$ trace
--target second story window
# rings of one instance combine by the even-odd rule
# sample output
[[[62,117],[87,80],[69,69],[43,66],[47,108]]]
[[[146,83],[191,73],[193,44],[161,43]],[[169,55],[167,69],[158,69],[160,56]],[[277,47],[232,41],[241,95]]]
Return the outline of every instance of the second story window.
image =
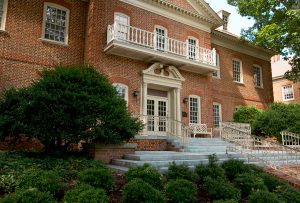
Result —
[[[260,87],[262,87],[262,70],[260,66],[256,65],[254,65],[253,68],[254,73],[253,78],[254,76],[254,82],[255,86]]]
[[[193,38],[189,38],[188,41],[188,58],[191,59],[195,60],[197,57],[197,40]]]
[[[283,101],[293,100],[294,98],[293,86],[291,85],[285,85],[287,86],[283,86],[282,89]]]
[[[158,50],[165,51],[166,49],[167,44],[166,46],[166,44],[167,30],[164,28],[160,26],[156,26],[155,28],[156,38],[156,49]]]
[[[115,13],[114,19],[117,24],[117,28],[118,38],[120,39],[127,40],[129,37],[129,31],[130,21],[130,17],[122,13]]]
[[[7,1],[9,0],[0,0],[0,30],[5,30],[6,15],[7,11]]]
[[[216,54],[216,58],[217,56],[216,61],[216,67],[219,69],[214,71],[213,70],[212,76],[215,78],[220,79],[220,63],[219,54]]]
[[[64,7],[51,3],[45,3],[44,12],[44,22],[43,35],[43,39],[44,39],[61,43],[67,44],[68,38],[68,28],[69,14],[69,10]]]
[[[232,61],[233,69],[233,80],[234,82],[243,83],[242,70],[242,65],[240,60],[233,59],[235,60]]]

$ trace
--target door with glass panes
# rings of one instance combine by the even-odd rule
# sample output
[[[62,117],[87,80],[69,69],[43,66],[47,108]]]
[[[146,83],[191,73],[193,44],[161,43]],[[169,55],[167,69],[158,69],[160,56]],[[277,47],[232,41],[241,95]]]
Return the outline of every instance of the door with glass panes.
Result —
[[[147,102],[147,131],[154,132],[159,132],[164,133],[162,132],[167,132],[168,124],[168,102],[167,98],[155,97],[148,97]]]

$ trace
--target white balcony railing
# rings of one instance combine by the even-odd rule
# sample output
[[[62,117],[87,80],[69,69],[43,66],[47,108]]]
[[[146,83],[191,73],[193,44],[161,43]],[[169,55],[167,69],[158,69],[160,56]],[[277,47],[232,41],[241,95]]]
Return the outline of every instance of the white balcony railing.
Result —
[[[216,66],[216,50],[214,49],[210,50],[202,47],[192,45],[188,43],[188,41],[184,42],[164,36],[158,34],[154,32],[150,32],[142,29],[116,22],[112,25],[108,25],[107,36],[107,44],[114,40],[122,41],[156,51],[167,53],[182,57],[186,59],[209,65]]]

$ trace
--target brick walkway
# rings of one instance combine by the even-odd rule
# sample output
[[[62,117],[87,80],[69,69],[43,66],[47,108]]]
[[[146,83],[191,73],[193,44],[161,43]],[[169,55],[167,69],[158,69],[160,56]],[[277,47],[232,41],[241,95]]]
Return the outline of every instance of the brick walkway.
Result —
[[[272,168],[265,168],[265,171],[281,179],[286,181],[291,185],[296,188],[300,188],[300,166],[298,165],[296,166],[285,166],[280,170],[276,170]],[[297,173],[297,177],[296,175]]]

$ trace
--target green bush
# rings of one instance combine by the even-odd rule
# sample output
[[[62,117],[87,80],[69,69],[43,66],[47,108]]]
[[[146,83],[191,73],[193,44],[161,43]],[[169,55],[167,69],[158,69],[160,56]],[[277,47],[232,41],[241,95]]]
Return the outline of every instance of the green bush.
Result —
[[[40,191],[34,188],[33,189],[21,190],[7,195],[2,199],[0,199],[0,203],[54,203],[56,202],[53,197],[53,196],[48,193],[44,192],[40,192]]]
[[[63,188],[62,181],[61,183],[62,180],[58,173],[53,171],[36,170],[32,169],[32,170],[25,171],[23,175],[19,178],[18,183],[18,188],[23,189],[37,188],[39,191],[44,192],[49,192],[52,194],[54,194],[59,191]]]
[[[104,190],[99,188],[95,188],[92,186],[84,184],[81,184],[70,190],[65,194],[64,199],[64,203],[105,203],[109,202],[109,200]]]
[[[12,175],[0,175],[0,194],[3,193],[3,194],[7,193],[11,193],[14,192],[17,185],[17,183],[15,177]]]
[[[208,176],[205,178],[204,179],[204,187],[210,196],[215,200],[222,200],[220,199],[226,200],[230,199],[235,200],[239,200],[241,196],[240,190],[236,188],[228,181],[222,178],[220,178],[214,179]]]
[[[197,176],[194,172],[190,170],[188,166],[184,165],[175,165],[177,164],[173,162],[173,163],[169,165],[167,174],[166,175],[169,181],[170,180],[179,179],[183,179],[188,180],[193,182],[196,181],[197,177]]]
[[[277,198],[275,194],[267,191],[257,191],[255,192],[250,195],[249,196],[249,203],[280,203],[281,201],[280,202],[278,198]]]
[[[197,198],[197,186],[193,182],[183,179],[175,179],[177,180],[172,180],[167,183],[165,191],[166,192],[166,196],[171,203],[183,203],[196,202]]]
[[[246,173],[251,171],[250,167],[244,164],[244,162],[240,160],[231,159],[222,163],[222,167],[225,171],[225,173],[228,179],[231,181],[236,178],[237,175],[239,174]]]
[[[70,143],[76,143],[82,139],[96,140],[105,143],[118,143],[131,138],[141,129],[142,125],[137,119],[133,118],[126,107],[126,103],[122,98],[118,96],[115,89],[104,75],[98,73],[94,68],[82,66],[62,67],[59,66],[54,69],[46,70],[41,73],[41,79],[35,82],[29,87],[24,88],[17,90],[10,90],[4,94],[4,99],[0,101],[0,138],[4,139],[8,135],[12,134],[17,136],[23,134],[37,138],[45,145],[47,151],[54,150],[66,151]],[[65,145],[61,145],[63,139]]]
[[[279,187],[281,187],[285,185],[285,183],[284,183],[277,178],[276,178],[269,174],[262,172],[264,173],[260,173],[259,176],[260,177],[263,179],[264,183],[270,192],[276,191],[275,190]]]
[[[157,190],[148,183],[145,182],[140,179],[134,179],[128,183],[124,186],[122,194],[123,198],[123,203],[162,203],[164,202],[164,198],[162,194],[159,190]]]
[[[251,193],[258,190],[267,190],[267,188],[264,183],[262,178],[257,174],[249,173],[245,173],[243,174],[239,174],[234,181],[234,185],[241,190],[242,194],[243,195],[247,196]]]
[[[250,126],[253,126],[253,124],[256,119],[262,112],[263,111],[254,106],[240,106],[236,112],[234,112],[233,117],[234,122],[244,123],[248,123],[252,125]]]
[[[220,165],[212,166],[207,165],[199,164],[201,165],[197,165],[195,171],[198,175],[201,180],[208,176],[215,179],[218,178],[225,178],[225,173],[224,169],[219,166]]]
[[[109,169],[101,168],[97,169],[91,168],[92,169],[87,169],[83,171],[81,171],[78,175],[78,179],[80,183],[88,184],[95,187],[104,189],[108,191],[112,189],[113,187],[113,178],[111,173]]]
[[[214,200],[213,203],[238,203],[238,201],[234,200],[230,200],[232,199],[228,200]]]
[[[275,103],[270,105],[268,110],[264,111],[261,115],[258,116],[253,125],[253,129],[255,134],[261,134],[269,136],[271,136],[275,135],[280,142],[281,138],[280,132],[284,130],[287,130],[296,133],[300,133],[300,104],[294,104],[296,103],[288,104],[279,103]]]
[[[137,167],[131,168],[129,170],[125,175],[128,182],[129,182],[134,179],[138,178],[143,180],[143,181],[148,183],[152,186],[157,189],[162,189],[163,185],[162,184],[162,176],[158,171],[148,164],[145,164],[145,165],[141,167]]]
[[[292,186],[287,185],[283,185],[283,186],[276,187],[278,188],[274,191],[278,196],[278,197],[282,202],[291,203],[300,203],[300,191],[291,187]]]

